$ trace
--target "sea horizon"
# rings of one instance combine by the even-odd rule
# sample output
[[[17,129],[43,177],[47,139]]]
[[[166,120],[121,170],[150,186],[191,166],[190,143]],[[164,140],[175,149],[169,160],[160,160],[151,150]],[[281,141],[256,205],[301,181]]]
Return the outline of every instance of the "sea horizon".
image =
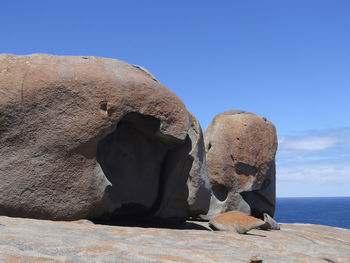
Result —
[[[280,223],[305,223],[326,225],[350,229],[350,196],[335,196],[331,197],[276,197],[276,210],[274,218]]]

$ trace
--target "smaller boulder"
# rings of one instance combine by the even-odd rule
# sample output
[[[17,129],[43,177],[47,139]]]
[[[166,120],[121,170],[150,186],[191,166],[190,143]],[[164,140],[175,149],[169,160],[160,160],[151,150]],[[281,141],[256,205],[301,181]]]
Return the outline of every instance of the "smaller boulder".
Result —
[[[264,225],[266,223],[265,222],[261,220],[251,216],[249,216],[242,212],[238,211],[231,211],[219,215],[213,218],[209,221],[209,226],[215,230],[219,230],[234,231],[241,234],[245,234],[246,233],[252,229],[256,229]]]
[[[266,213],[263,214],[264,218],[265,224],[259,228],[266,230],[280,230],[280,226],[279,225],[271,216]]]
[[[229,110],[215,116],[215,117],[205,130],[204,135],[208,173],[212,191],[209,211],[203,218],[210,219],[222,213],[230,211],[238,210],[255,217],[263,219],[263,213],[267,213],[272,216],[274,215],[276,199],[276,180],[275,157],[277,146],[277,136],[275,126],[265,118],[252,113],[239,110]]]

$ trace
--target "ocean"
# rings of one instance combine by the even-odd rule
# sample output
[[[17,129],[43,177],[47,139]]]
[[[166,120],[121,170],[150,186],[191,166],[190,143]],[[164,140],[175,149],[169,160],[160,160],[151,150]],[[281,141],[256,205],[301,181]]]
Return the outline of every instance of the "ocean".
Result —
[[[274,218],[277,222],[286,223],[306,223],[319,224],[350,229],[350,197],[299,197],[297,198],[277,198],[276,203],[276,210]]]

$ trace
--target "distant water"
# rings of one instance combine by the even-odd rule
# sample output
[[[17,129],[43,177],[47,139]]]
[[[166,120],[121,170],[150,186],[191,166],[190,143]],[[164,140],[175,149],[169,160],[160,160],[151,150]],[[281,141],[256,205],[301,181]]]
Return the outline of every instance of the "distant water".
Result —
[[[275,218],[277,222],[286,223],[307,223],[327,225],[332,226],[346,228],[350,229],[350,197],[311,197],[303,198],[277,198],[276,210],[274,218]]]

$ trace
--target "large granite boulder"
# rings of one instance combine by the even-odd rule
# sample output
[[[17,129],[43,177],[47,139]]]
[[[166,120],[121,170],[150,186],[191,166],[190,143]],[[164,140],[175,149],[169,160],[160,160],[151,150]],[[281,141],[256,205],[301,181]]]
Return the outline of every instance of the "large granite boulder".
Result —
[[[275,128],[273,124],[264,118],[248,112],[235,110],[230,110],[217,115],[205,130],[204,136],[208,169],[212,192],[210,207],[208,214],[205,217],[210,219],[215,216],[228,211],[238,210],[250,215],[263,219],[263,212],[273,216],[275,209],[275,155],[277,148],[277,138]]]
[[[73,57],[38,54],[23,56],[1,54],[0,62],[0,215],[65,220],[85,218],[111,219],[126,216],[134,216],[140,218],[182,219],[208,211],[210,192],[205,161],[203,136],[198,122],[186,109],[182,101],[172,92],[160,84],[151,73],[141,67],[131,65],[119,60],[95,57]]]

